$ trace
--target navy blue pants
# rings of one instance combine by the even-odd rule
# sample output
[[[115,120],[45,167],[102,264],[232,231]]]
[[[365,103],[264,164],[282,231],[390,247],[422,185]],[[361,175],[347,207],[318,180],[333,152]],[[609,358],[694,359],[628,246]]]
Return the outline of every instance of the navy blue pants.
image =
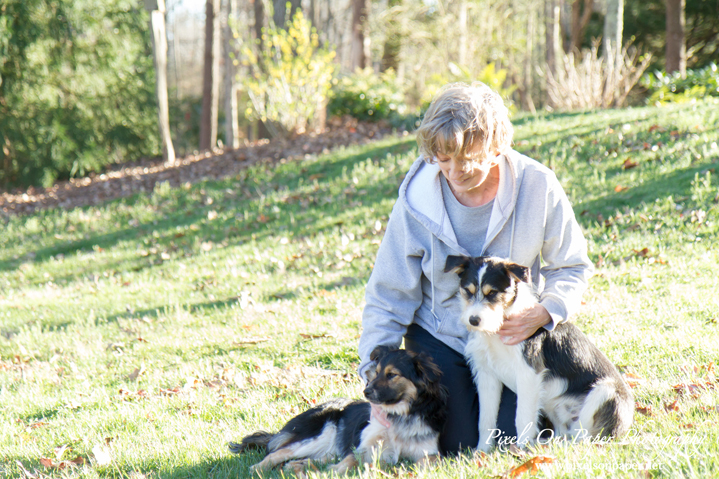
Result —
[[[431,357],[443,373],[441,382],[448,390],[447,420],[444,430],[440,435],[439,446],[441,455],[455,454],[470,448],[476,448],[479,438],[478,428],[479,404],[477,391],[473,381],[471,370],[464,357],[434,337],[420,326],[413,324],[409,326],[405,338],[405,348],[416,353],[424,352]],[[515,393],[504,386],[498,417],[497,428],[502,430],[504,436],[517,437],[515,423],[517,398]]]

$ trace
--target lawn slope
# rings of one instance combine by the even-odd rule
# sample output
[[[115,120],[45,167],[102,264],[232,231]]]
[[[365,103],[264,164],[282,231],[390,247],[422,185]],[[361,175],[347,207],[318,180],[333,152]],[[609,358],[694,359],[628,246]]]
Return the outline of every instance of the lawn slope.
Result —
[[[260,455],[230,456],[225,444],[257,429],[274,429],[305,408],[337,395],[360,397],[361,387],[355,373],[363,293],[399,184],[418,152],[410,134],[299,161],[257,165],[223,181],[207,181],[175,188],[160,182],[152,193],[76,210],[48,210],[6,220],[0,231],[0,463],[1,477],[245,477]],[[496,452],[485,458],[469,455],[445,461],[422,477],[491,477],[501,475],[536,454],[555,458],[542,474],[553,477],[637,477],[637,469],[649,471],[649,477],[711,477],[719,468],[719,398],[714,364],[719,356],[719,272],[718,231],[719,103],[710,102],[575,114],[552,114],[516,117],[516,148],[553,168],[565,188],[586,235],[596,271],[576,321],[631,381],[638,406],[634,429],[623,442],[606,445],[554,443],[523,458]],[[406,465],[361,473],[362,477],[401,476],[413,467]],[[281,470],[264,477],[281,477]]]

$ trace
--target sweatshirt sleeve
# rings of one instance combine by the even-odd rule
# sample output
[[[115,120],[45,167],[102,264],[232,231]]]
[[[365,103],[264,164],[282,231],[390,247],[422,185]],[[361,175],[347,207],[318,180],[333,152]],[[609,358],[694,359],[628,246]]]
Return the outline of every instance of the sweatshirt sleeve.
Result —
[[[556,178],[552,176],[553,181],[547,195],[545,238],[541,253],[544,264],[540,270],[545,282],[539,301],[548,311],[553,321],[544,327],[550,331],[558,324],[567,320],[577,313],[581,304],[581,299],[593,271],[593,267],[587,255],[587,244],[567,196]]]
[[[359,376],[366,382],[365,372],[370,364],[369,356],[372,350],[379,345],[399,347],[409,325],[413,322],[415,313],[422,303],[423,295],[421,285],[423,250],[415,245],[409,232],[407,222],[412,220],[406,214],[401,201],[397,201],[390,216],[385,234],[379,249],[374,267],[367,285],[365,295],[366,304],[363,311],[362,324],[363,328],[359,342],[359,352],[360,359]]]

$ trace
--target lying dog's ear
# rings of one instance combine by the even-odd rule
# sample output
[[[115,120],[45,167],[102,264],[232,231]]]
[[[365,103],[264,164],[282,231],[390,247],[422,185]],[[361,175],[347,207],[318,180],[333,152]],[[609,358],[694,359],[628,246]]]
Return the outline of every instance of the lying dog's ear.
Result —
[[[442,373],[438,366],[433,362],[430,356],[425,353],[420,353],[413,356],[413,361],[417,374],[427,382],[432,383],[436,383],[440,380]]]
[[[378,346],[370,353],[370,360],[375,362],[379,360],[383,357],[389,352],[398,349],[393,347],[385,346]]]
[[[458,274],[462,273],[470,262],[470,258],[463,256],[457,256],[451,255],[447,257],[445,266],[444,271],[446,273],[453,272]]]
[[[531,282],[531,276],[530,269],[522,265],[514,263],[508,263],[506,266],[508,273],[512,276],[517,280],[529,283]]]

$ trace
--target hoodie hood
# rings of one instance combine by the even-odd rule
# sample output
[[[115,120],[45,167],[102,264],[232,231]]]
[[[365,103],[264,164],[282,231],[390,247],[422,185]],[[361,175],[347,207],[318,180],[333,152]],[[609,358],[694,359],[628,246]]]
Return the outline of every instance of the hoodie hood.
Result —
[[[469,252],[459,245],[444,204],[440,179],[441,172],[438,165],[427,163],[421,155],[415,162],[406,176],[400,188],[399,199],[410,214],[434,236],[461,254],[469,256]],[[519,191],[517,187],[521,182],[523,172],[517,163],[519,159],[512,152],[507,155],[500,155],[498,163],[500,170],[500,181],[495,199],[485,240],[483,251],[505,225],[512,215]]]

